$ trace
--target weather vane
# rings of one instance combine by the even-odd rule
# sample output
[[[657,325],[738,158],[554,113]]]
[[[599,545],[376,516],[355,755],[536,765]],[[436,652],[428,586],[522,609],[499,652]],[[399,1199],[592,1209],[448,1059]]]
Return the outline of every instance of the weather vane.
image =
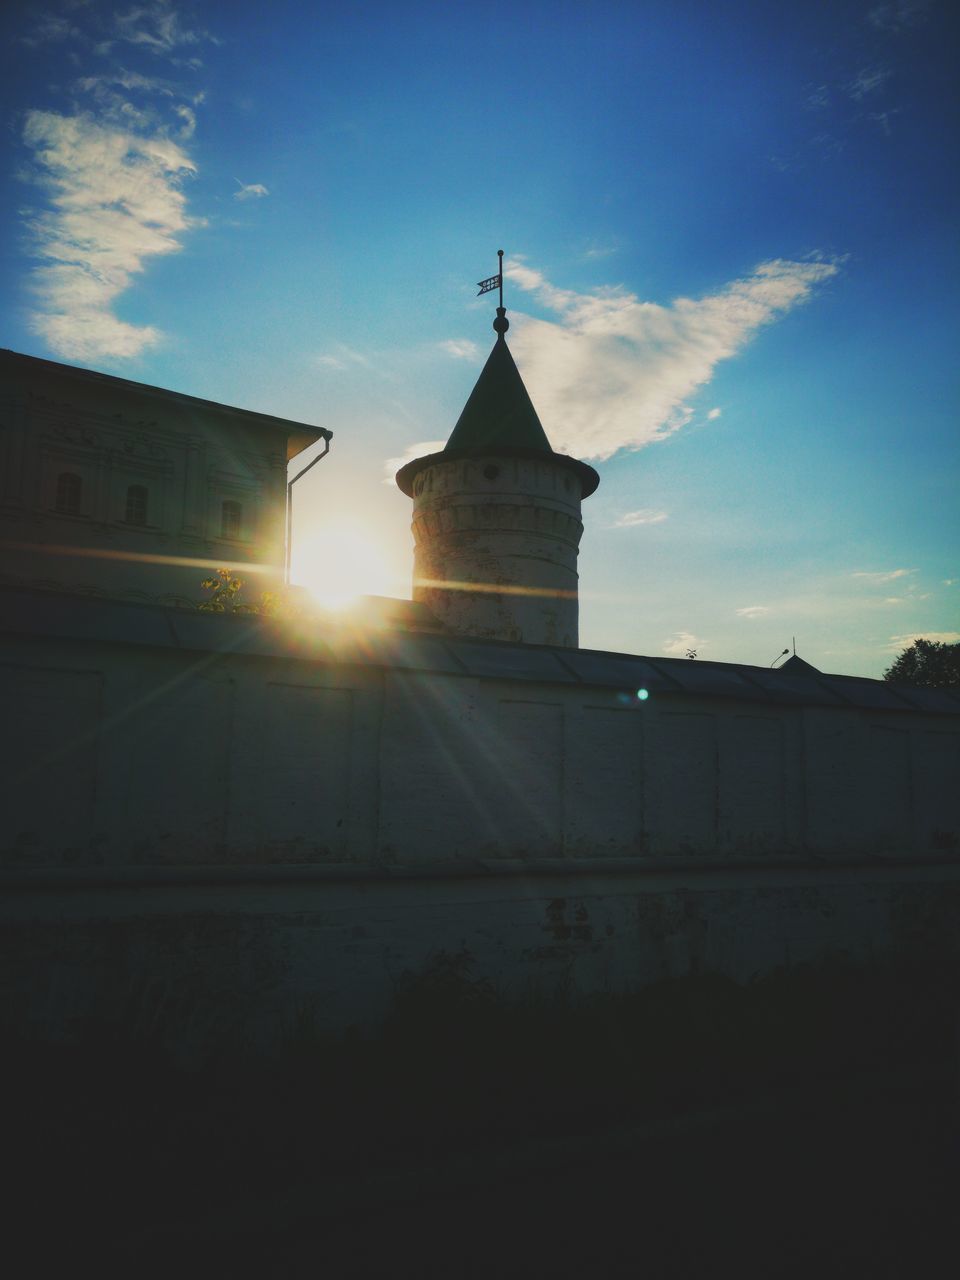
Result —
[[[494,329],[500,335],[504,334],[509,326],[509,322],[505,319],[505,309],[503,305],[503,249],[498,249],[499,269],[497,274],[478,282],[478,297],[495,289],[499,288],[499,305],[497,309],[497,318],[494,322]]]

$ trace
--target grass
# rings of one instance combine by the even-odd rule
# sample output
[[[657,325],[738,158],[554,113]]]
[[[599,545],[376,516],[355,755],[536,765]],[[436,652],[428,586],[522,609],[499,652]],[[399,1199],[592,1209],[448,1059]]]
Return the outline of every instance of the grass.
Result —
[[[545,1000],[511,1003],[473,974],[470,956],[439,954],[425,971],[401,982],[390,1017],[376,1034],[333,1037],[318,1032],[306,1008],[270,1056],[243,1054],[226,1045],[197,1071],[176,1070],[153,1043],[128,1036],[122,1026],[90,1027],[75,1044],[58,1046],[21,1042],[8,1052],[6,1147],[24,1203],[22,1221],[52,1214],[71,1239],[89,1241],[150,1231],[245,1202],[331,1179],[348,1179],[467,1154],[475,1161],[514,1145],[637,1125],[712,1108],[744,1109],[743,1133],[750,1133],[749,1104],[780,1089],[841,1115],[880,1072],[955,1069],[956,1007],[944,976],[879,965],[866,970],[835,961],[815,969],[780,972],[743,986],[713,974],[661,982],[632,994],[579,1001]],[[701,1148],[696,1160],[714,1158]]]

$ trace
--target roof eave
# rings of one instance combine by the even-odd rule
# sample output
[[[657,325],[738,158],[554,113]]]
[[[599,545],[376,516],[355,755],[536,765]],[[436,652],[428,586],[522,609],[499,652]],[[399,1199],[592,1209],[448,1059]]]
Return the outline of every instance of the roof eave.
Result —
[[[562,453],[512,446],[492,445],[486,448],[468,449],[446,449],[412,460],[399,469],[396,475],[396,484],[407,497],[413,497],[413,484],[418,473],[431,465],[462,460],[480,460],[486,458],[518,458],[557,463],[574,471],[580,481],[583,499],[591,495],[599,487],[600,478],[595,469],[588,464]]]

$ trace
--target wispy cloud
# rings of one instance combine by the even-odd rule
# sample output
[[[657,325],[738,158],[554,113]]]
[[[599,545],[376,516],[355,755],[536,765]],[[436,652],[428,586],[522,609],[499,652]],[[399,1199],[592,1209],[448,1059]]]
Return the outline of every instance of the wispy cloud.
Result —
[[[191,225],[180,184],[196,167],[177,142],[159,135],[145,137],[110,124],[101,124],[89,115],[65,116],[52,112],[31,111],[25,119],[24,142],[35,154],[38,177],[48,191],[50,208],[32,215],[28,223],[39,264],[32,279],[39,307],[32,317],[33,326],[57,354],[73,360],[134,356],[161,337],[154,327],[129,324],[113,315],[112,305],[152,256],[175,252],[181,247],[178,236]]]
[[[615,522],[613,527],[620,528],[628,528],[643,525],[659,524],[668,519],[668,513],[662,510],[648,509],[641,509],[635,511],[622,514]]]
[[[956,585],[960,580],[960,579],[956,578],[949,578],[942,580],[943,585],[950,587]]]
[[[687,657],[693,652],[699,652],[707,643],[693,633],[685,631],[679,631],[662,643],[662,651],[666,656]]]
[[[891,636],[888,643],[882,647],[887,651],[898,651],[911,645],[917,640],[922,639],[942,643],[951,644],[960,641],[960,632],[954,631],[939,632],[935,631],[923,631]]]
[[[916,569],[898,568],[893,570],[872,572],[864,571],[855,571],[851,576],[870,585],[877,585],[891,582],[915,573]]]
[[[719,407],[714,407],[709,410],[706,416],[708,420],[712,421],[720,418],[722,411]]]
[[[367,356],[345,344],[337,344],[332,351],[319,354],[312,359],[314,363],[324,367],[339,370],[344,370],[351,366],[370,367],[371,363]]]
[[[822,110],[828,108],[831,102],[829,89],[826,84],[819,84],[808,87],[804,101],[806,108],[810,110]]]
[[[439,343],[440,349],[450,356],[459,359],[476,359],[479,353],[479,349],[476,343],[468,339],[449,339]]]
[[[233,199],[240,201],[246,201],[252,199],[258,199],[270,195],[268,188],[264,185],[259,183],[245,184],[238,179],[234,179],[238,184],[239,190],[233,193]]]
[[[134,6],[124,13],[115,13],[112,34],[116,40],[143,47],[157,55],[167,55],[184,46],[196,46],[215,39],[205,30],[193,29],[184,25],[178,12],[168,0],[151,0],[153,2]]]
[[[916,81],[904,59],[907,31],[922,25],[933,9],[932,0],[895,0],[891,3],[880,3],[861,15],[861,23],[850,25],[841,43],[848,45],[840,62],[835,55],[823,62],[819,75],[803,87],[799,105],[817,122],[808,136],[802,129],[792,150],[769,157],[771,162],[781,173],[835,160],[867,130],[879,131],[886,137],[893,137],[899,116],[909,107],[909,102],[891,100],[916,93]]]
[[[180,104],[174,107],[174,111],[181,121],[181,125],[179,131],[179,137],[184,140],[191,138],[195,132],[197,120],[194,110],[190,107],[184,104]]]
[[[860,70],[857,74],[846,86],[846,91],[851,98],[858,102],[881,87],[890,77],[892,73],[889,68],[879,67],[867,67]]]
[[[402,455],[395,457],[387,458],[384,463],[385,473],[382,483],[392,486],[395,482],[396,472],[405,464],[418,458],[444,450],[446,440],[420,441],[410,445]]]
[[[890,3],[883,3],[868,12],[867,19],[870,25],[878,30],[895,33],[916,25],[925,20],[930,8],[931,0],[894,0]]]
[[[770,613],[769,606],[757,605],[753,605],[740,608],[736,610],[737,616],[748,619],[756,619]]]
[[[540,272],[515,259],[504,268],[509,279],[557,315],[557,320],[520,319],[513,347],[525,381],[554,447],[580,456],[604,459],[622,449],[638,449],[681,428],[694,414],[688,400],[711,380],[717,363],[736,354],[762,328],[801,303],[839,270],[837,262],[820,260],[799,262],[780,259],[760,264],[752,273],[701,299],[680,298],[667,306],[644,301],[622,288],[601,288],[589,294],[556,288]]]
[[[97,59],[112,51],[125,49],[134,61],[145,52],[173,66],[184,65],[175,52],[214,39],[208,33],[185,24],[170,0],[153,0],[118,12],[77,1],[64,6],[70,18],[43,15],[25,42],[34,49],[52,41],[71,41],[74,64],[83,56],[92,66],[70,86],[82,104],[69,111],[29,110],[24,117],[22,139],[32,159],[23,176],[46,196],[42,207],[29,208],[24,215],[30,250],[37,263],[29,280],[36,305],[30,322],[56,355],[80,361],[132,358],[163,337],[155,326],[122,321],[114,312],[115,303],[154,257],[179,251],[184,233],[202,221],[188,216],[184,185],[197,168],[186,147],[197,127],[196,109],[204,95],[193,86],[186,90],[173,79],[116,64],[97,71]]]
[[[19,38],[21,43],[30,48],[35,48],[50,44],[54,44],[80,37],[82,32],[66,16],[45,11],[41,11],[36,14],[34,24],[30,31]]]
[[[875,124],[879,125],[885,135],[889,137],[892,133],[891,120],[901,112],[901,108],[891,108],[891,110],[866,113],[865,118]]]
[[[587,247],[584,252],[584,258],[588,260],[599,260],[612,256],[618,252],[618,246],[614,244],[605,244],[594,242]]]

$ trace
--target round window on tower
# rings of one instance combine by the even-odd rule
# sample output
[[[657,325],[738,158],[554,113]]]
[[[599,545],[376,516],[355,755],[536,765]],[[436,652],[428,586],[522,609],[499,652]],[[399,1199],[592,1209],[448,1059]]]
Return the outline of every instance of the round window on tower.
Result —
[[[486,479],[490,481],[494,481],[499,477],[500,469],[497,465],[489,464],[484,467],[483,474]]]

